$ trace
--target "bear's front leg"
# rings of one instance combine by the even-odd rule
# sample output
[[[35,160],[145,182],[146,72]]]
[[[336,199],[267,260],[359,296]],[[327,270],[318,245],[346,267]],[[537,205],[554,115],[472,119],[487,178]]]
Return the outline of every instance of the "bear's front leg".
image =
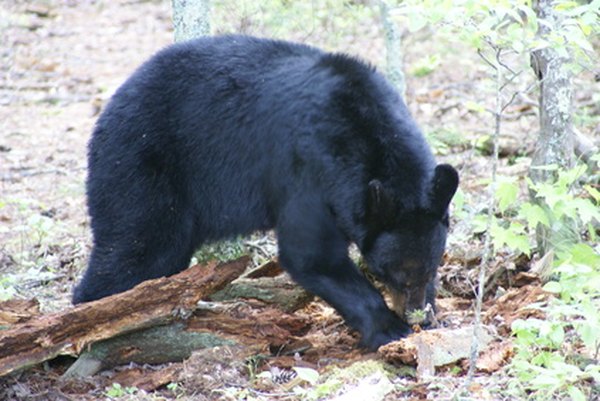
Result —
[[[362,345],[370,349],[375,349],[388,342],[404,337],[410,333],[410,327],[388,308],[383,298],[358,269],[348,256],[348,242],[337,227],[333,216],[318,196],[310,196],[305,194],[293,199],[282,209],[277,226],[280,262],[294,280],[335,308],[350,326],[360,332]]]

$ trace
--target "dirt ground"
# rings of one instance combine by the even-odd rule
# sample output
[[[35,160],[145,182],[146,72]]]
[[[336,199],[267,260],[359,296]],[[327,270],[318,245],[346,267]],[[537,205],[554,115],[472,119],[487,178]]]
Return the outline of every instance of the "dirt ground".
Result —
[[[71,290],[85,266],[91,244],[85,203],[86,145],[98,114],[110,95],[140,63],[173,40],[169,1],[86,1],[64,0],[24,1],[4,0],[0,6],[0,300],[38,298],[43,314],[68,309]],[[493,122],[489,116],[475,113],[465,104],[472,102],[490,103],[486,68],[469,50],[444,47],[425,34],[406,38],[405,65],[415,65],[434,49],[443,61],[440,67],[423,77],[409,76],[407,100],[416,120],[439,141],[439,159],[456,165],[461,171],[461,189],[469,205],[463,207],[460,220],[455,217],[443,268],[439,319],[448,327],[461,327],[472,322],[472,296],[482,239],[473,235],[467,221],[486,208],[484,201],[490,161],[473,141],[491,133]],[[64,358],[0,379],[0,400],[185,399],[295,399],[289,387],[263,386],[249,378],[236,350],[228,350],[217,357],[207,350],[182,364],[119,367],[85,380],[60,381],[59,377],[73,360]],[[306,338],[319,351],[293,356],[291,361],[256,365],[279,375],[282,383],[289,382],[290,365],[310,367],[322,372],[328,367],[380,359],[357,348],[357,340],[332,309],[317,300],[298,312],[310,321],[310,331]],[[525,313],[520,309],[534,300],[528,294],[540,295],[526,285],[536,286],[536,279],[518,274],[528,270],[531,261],[500,253],[489,268],[495,278],[488,290],[498,296],[511,287],[516,291],[486,317],[497,328],[497,344],[505,344],[510,320]],[[501,160],[501,172],[507,176],[525,177],[537,126],[537,117],[531,106],[536,95],[519,96],[504,126],[504,147],[509,155]],[[359,36],[346,36],[332,43],[321,43],[328,34],[317,29],[286,36],[332,49],[350,52],[380,65],[384,61],[382,36],[372,19],[357,31]],[[405,391],[396,390],[385,399],[450,399],[461,385],[465,366],[443,371],[434,383],[419,383],[410,375],[397,377]],[[501,370],[504,362],[491,372],[480,372],[470,390],[473,399],[503,399],[491,390],[503,386],[503,376],[491,374]],[[589,72],[577,77],[576,104],[588,105],[600,88]],[[600,129],[592,113],[600,113],[598,106],[579,124],[583,133],[597,139]],[[250,26],[249,33],[262,34],[260,25]],[[208,373],[219,378],[207,384]]]
[[[84,193],[86,161],[86,145],[96,117],[103,103],[133,69],[158,49],[171,42],[170,11],[168,3],[102,2],[5,2],[2,6],[2,82],[0,89],[0,202],[0,268],[3,272],[16,273],[11,266],[19,266],[18,288],[24,291],[49,289],[42,306],[51,310],[68,306],[68,294],[85,261],[90,245]],[[63,285],[41,286],[40,280],[54,281]]]

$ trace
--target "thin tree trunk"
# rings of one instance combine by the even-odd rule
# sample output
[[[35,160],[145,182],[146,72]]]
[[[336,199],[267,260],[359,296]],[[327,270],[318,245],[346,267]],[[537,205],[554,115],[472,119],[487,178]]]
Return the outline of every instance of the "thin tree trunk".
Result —
[[[388,3],[384,0],[380,0],[379,4],[380,12],[380,16],[384,30],[386,51],[386,59],[387,77],[397,89],[403,99],[405,98],[406,86],[405,78],[403,70],[401,47],[401,37],[397,26],[390,16]]]
[[[172,0],[173,18],[175,42],[179,42],[202,36],[206,36],[210,34],[210,0]]]
[[[540,95],[539,99],[540,121],[540,129],[532,160],[531,169],[529,173],[533,182],[542,182],[555,179],[556,171],[540,168],[544,166],[555,165],[562,169],[567,169],[573,166],[574,158],[574,145],[572,119],[572,94],[571,81],[572,75],[567,63],[571,61],[567,52],[549,46],[533,52],[531,56],[532,67],[540,81]],[[534,4],[534,8],[540,20],[545,22],[539,24],[538,37],[547,38],[554,28],[559,27],[560,17],[553,8],[557,0],[536,0]],[[538,226],[538,246],[543,255],[558,242],[557,233],[546,227]]]

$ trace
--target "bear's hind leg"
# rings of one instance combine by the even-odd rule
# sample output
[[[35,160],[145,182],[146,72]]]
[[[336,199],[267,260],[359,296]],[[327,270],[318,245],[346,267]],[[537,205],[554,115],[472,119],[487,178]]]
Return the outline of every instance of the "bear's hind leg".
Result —
[[[161,214],[153,213],[153,217],[141,217],[126,227],[115,227],[116,223],[109,221],[103,221],[100,215],[93,224],[94,244],[87,270],[74,291],[73,300],[75,304],[94,300],[125,291],[146,280],[171,275],[179,272],[187,267],[198,241],[194,236],[192,218],[188,216],[174,216],[166,212]]]

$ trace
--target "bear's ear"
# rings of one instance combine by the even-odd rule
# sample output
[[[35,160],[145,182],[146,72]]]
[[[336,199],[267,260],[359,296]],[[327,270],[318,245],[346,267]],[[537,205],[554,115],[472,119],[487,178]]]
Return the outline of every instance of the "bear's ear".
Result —
[[[369,219],[378,223],[384,223],[391,215],[393,207],[393,202],[392,198],[381,182],[380,180],[374,179],[368,183],[368,193],[367,210]]]
[[[443,216],[447,209],[449,204],[457,189],[459,181],[459,176],[457,171],[451,166],[447,164],[441,164],[435,167],[430,195],[431,207],[432,212],[441,216]]]

